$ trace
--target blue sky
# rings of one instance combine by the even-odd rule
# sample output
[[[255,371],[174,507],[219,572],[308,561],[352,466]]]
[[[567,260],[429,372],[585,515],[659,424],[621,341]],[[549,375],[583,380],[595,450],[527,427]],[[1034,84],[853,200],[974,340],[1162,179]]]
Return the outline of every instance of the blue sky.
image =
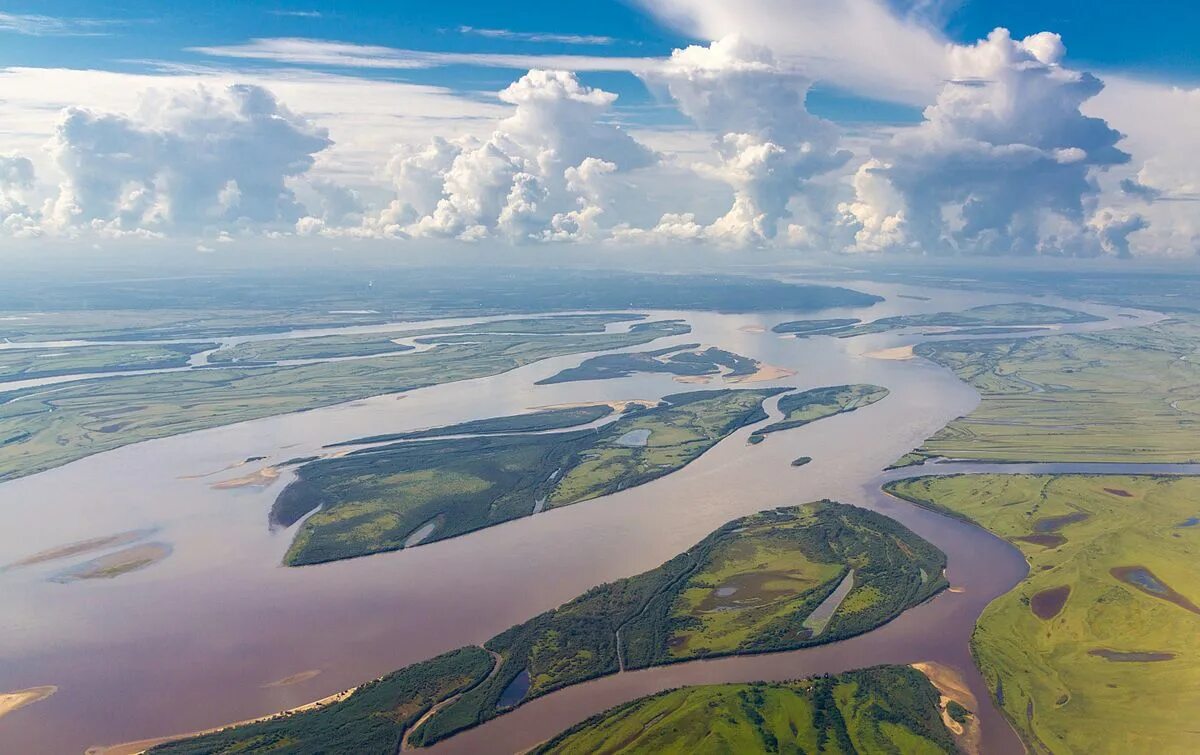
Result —
[[[584,53],[606,56],[662,56],[694,40],[660,22],[634,3],[615,0],[568,2],[545,0],[505,3],[462,0],[455,2],[250,2],[231,0],[166,4],[149,0],[130,0],[101,5],[89,0],[28,0],[0,3],[0,14],[57,19],[61,26],[35,25],[34,34],[0,30],[0,66],[78,67],[123,71],[148,70],[148,61],[204,65],[220,62],[187,48],[236,44],[260,37],[300,37],[421,50],[492,53]],[[1195,30],[1200,27],[1200,3],[1147,0],[1134,6],[1119,0],[1045,0],[1036,4],[990,0],[934,3],[937,12],[926,14],[926,23],[939,28],[949,39],[965,43],[981,38],[998,25],[1008,27],[1016,37],[1050,29],[1064,35],[1071,64],[1094,69],[1127,71],[1167,81],[1188,83],[1200,80],[1200,45],[1195,44]],[[817,114],[841,121],[911,122],[920,118],[920,108],[874,101],[828,83],[815,87],[809,104]],[[365,70],[357,75],[440,85],[466,90],[496,91],[513,79],[512,71],[472,66],[448,66],[415,71]],[[586,81],[622,94],[621,108],[641,108],[653,103],[636,77],[620,73],[583,73]],[[590,37],[599,45],[521,38],[522,34]],[[670,114],[636,114],[632,116],[670,122]],[[909,0],[893,0],[901,12],[911,12]],[[270,66],[270,62],[238,61],[241,67]],[[488,30],[510,31],[515,35],[488,35]]]

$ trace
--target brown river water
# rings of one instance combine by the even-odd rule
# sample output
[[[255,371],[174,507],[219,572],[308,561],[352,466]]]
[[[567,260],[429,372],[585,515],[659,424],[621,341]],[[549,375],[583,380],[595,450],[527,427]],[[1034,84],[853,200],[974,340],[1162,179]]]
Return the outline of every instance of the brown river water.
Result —
[[[912,335],[797,339],[768,332],[779,321],[812,317],[879,317],[1020,300],[1016,297],[848,281],[854,287],[889,297],[876,307],[795,314],[652,313],[687,319],[694,332],[632,350],[691,342],[716,345],[797,372],[792,378],[743,386],[787,385],[802,388],[856,382],[883,384],[892,395],[864,409],[770,436],[766,443],[750,447],[746,427],[679,472],[631,490],[410,550],[297,569],[278,565],[293,533],[269,531],[266,512],[290,478],[287,472],[263,487],[216,489],[212,485],[350,438],[521,412],[531,407],[582,401],[645,399],[711,386],[683,385],[663,375],[537,386],[534,382],[582,361],[583,354],[547,360],[498,375],[177,436],[122,448],[0,486],[0,565],[65,543],[153,527],[153,541],[169,544],[171,555],[157,565],[113,579],[52,583],[63,563],[41,564],[0,572],[0,692],[56,684],[55,695],[0,719],[0,753],[78,753],[89,747],[191,731],[294,707],[465,644],[478,643],[597,584],[648,570],[687,548],[730,519],[768,508],[828,497],[890,514],[947,552],[952,589],[875,631],[850,640],[795,652],[689,663],[616,675],[557,692],[439,745],[437,752],[511,752],[524,749],[620,701],[683,684],[797,677],[887,662],[939,661],[961,672],[979,701],[989,698],[968,651],[969,634],[983,606],[1021,579],[1026,567],[1017,551],[983,531],[880,494],[880,470],[978,402],[975,392],[948,372],[922,360],[888,361],[862,354],[922,340]],[[986,752],[1017,752],[1021,747],[1011,729],[988,703],[979,711]],[[1063,327],[1063,331],[1094,330],[1154,321],[1157,314],[1039,299],[1114,317],[1105,323]],[[789,464],[801,454],[814,460],[800,469]],[[930,302],[894,298],[897,293],[930,297]],[[267,460],[228,468],[255,455]]]

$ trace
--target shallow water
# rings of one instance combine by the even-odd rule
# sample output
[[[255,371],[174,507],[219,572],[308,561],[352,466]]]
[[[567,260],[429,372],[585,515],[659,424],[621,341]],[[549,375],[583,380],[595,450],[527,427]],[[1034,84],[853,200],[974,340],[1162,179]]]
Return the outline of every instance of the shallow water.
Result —
[[[327,443],[521,412],[533,407],[582,401],[648,399],[696,388],[659,375],[537,386],[534,382],[580,363],[588,354],[545,360],[504,374],[140,443],[0,486],[0,564],[61,544],[134,529],[157,528],[155,539],[171,544],[173,556],[149,568],[110,580],[55,584],[46,580],[60,565],[40,565],[0,574],[4,608],[0,638],[0,689],[59,685],[55,697],[7,717],[0,729],[0,752],[80,752],[84,747],[199,729],[292,707],[467,643],[479,643],[600,583],[654,568],[731,519],[764,509],[827,497],[876,509],[898,519],[948,552],[950,584],[966,591],[945,593],[867,636],[794,653],[699,662],[622,674],[554,693],[443,744],[448,751],[501,752],[528,746],[623,699],[667,686],[718,680],[787,678],[887,661],[937,660],[962,671],[980,700],[988,699],[967,650],[970,630],[983,605],[1021,579],[1026,566],[1015,550],[982,531],[880,494],[881,468],[978,403],[974,391],[932,364],[868,359],[862,353],[921,340],[913,335],[797,339],[769,333],[772,325],[807,315],[659,312],[654,317],[684,317],[695,331],[632,350],[701,341],[797,372],[793,377],[762,384],[808,388],[841,383],[871,382],[891,389],[889,398],[864,409],[771,436],[759,446],[747,446],[750,427],[737,432],[680,472],[621,493],[409,550],[299,569],[278,566],[293,532],[269,530],[266,513],[294,470],[263,486],[216,490],[211,485],[289,458],[313,455]],[[1019,298],[862,283],[859,290],[927,295],[931,301],[891,300],[873,308],[834,309],[821,316],[875,317],[952,309]],[[990,706],[979,712],[986,742],[996,751],[1016,750],[1016,738]],[[321,674],[284,688],[268,684],[305,669]],[[952,465],[929,465],[902,475],[951,470]],[[789,465],[801,453],[814,459],[800,470]],[[264,462],[232,467],[253,455]]]

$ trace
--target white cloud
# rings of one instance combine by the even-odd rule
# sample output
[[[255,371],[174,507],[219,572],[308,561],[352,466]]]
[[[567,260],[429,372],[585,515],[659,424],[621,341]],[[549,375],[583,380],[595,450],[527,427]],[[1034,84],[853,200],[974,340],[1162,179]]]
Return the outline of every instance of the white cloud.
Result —
[[[435,236],[474,240],[497,234],[513,240],[565,239],[576,234],[594,235],[603,206],[602,189],[604,177],[650,165],[655,155],[618,127],[603,119],[617,95],[582,85],[572,73],[534,69],[499,93],[500,100],[515,107],[486,140],[434,140],[422,148],[404,147],[389,165],[398,196],[380,217],[376,227],[386,235]]]
[[[664,0],[638,0],[648,11],[692,36],[712,41],[736,34],[769,48],[782,66],[795,68],[811,79],[833,83],[883,100],[927,104],[946,74],[945,39],[922,22],[919,15],[901,17],[883,0]]]
[[[503,29],[480,28],[469,26],[459,26],[458,31],[463,34],[472,35],[499,40],[540,43],[552,43],[574,45],[588,45],[598,46],[614,44],[615,40],[611,36],[528,32],[521,32]]]
[[[811,82],[794,71],[779,67],[770,51],[734,35],[706,46],[692,46],[674,52],[666,65],[642,75],[650,86],[665,90],[684,114],[715,136],[716,166],[701,166],[702,171],[733,188],[733,206],[707,230],[711,238],[738,245],[762,244],[776,237],[781,222],[788,217],[788,204],[809,179],[845,164],[851,154],[838,148],[838,134],[833,125],[814,117],[805,109],[805,98]]]
[[[54,17],[35,14],[17,14],[0,12],[0,32],[6,31],[31,36],[91,36],[103,34],[105,27],[114,26],[117,22],[103,19]]]
[[[1099,192],[1094,173],[1128,161],[1128,155],[1116,147],[1121,135],[1102,120],[1082,114],[1081,105],[1101,91],[1103,84],[1092,75],[1062,67],[1063,45],[1057,35],[1042,33],[1018,41],[999,28],[976,45],[953,46],[947,51],[951,76],[919,126],[897,132],[891,140],[875,149],[875,159],[862,165],[855,179],[856,199],[842,206],[844,225],[855,231],[854,248],[863,251],[898,248],[969,253],[1091,253],[1120,247],[1113,234],[1099,247],[1078,234],[1094,226],[1087,225]]]
[[[376,69],[421,69],[457,65],[463,65],[521,70],[534,68],[578,71],[642,71],[656,66],[659,61],[653,58],[574,55],[546,55],[426,51],[303,38],[261,38],[235,45],[193,47],[190,51],[216,57],[250,60],[259,60],[291,64]]]
[[[50,220],[60,228],[89,227],[116,233],[219,227],[242,224],[265,225],[293,222],[304,213],[285,181],[308,172],[316,154],[331,144],[326,131],[289,111],[267,89],[240,84],[219,92],[201,87],[189,92],[151,92],[143,98],[137,118],[70,107],[65,113],[55,135],[53,153],[64,178],[50,209]]]

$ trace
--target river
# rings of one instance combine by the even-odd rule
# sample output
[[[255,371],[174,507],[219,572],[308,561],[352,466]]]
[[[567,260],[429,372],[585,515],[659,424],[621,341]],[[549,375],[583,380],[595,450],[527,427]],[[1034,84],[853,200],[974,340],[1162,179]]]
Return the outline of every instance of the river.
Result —
[[[487,638],[604,582],[644,571],[686,549],[728,520],[763,509],[827,497],[873,508],[898,519],[947,552],[952,590],[864,636],[794,653],[706,661],[620,674],[552,694],[440,745],[438,751],[509,752],[528,746],[621,700],[684,683],[794,677],[882,662],[939,661],[959,670],[982,702],[988,698],[966,644],[982,606],[1020,580],[1026,566],[1017,551],[981,530],[880,494],[881,469],[979,401],[975,392],[947,371],[921,360],[895,361],[863,357],[864,353],[919,341],[919,336],[890,334],[847,339],[781,337],[768,331],[776,322],[813,317],[879,317],[1021,300],[1017,297],[860,282],[844,284],[889,298],[875,307],[825,310],[818,314],[651,313],[688,320],[694,332],[633,350],[692,342],[711,344],[798,372],[792,377],[762,384],[808,388],[856,381],[884,385],[892,395],[872,406],[782,433],[749,447],[746,427],[679,472],[621,493],[401,552],[297,569],[278,565],[293,532],[268,530],[266,512],[290,477],[287,472],[265,486],[215,490],[213,483],[244,475],[266,464],[312,454],[328,443],[524,411],[531,407],[582,401],[647,399],[696,388],[659,375],[537,386],[534,382],[580,362],[583,354],[541,361],[507,373],[140,443],[0,485],[0,564],[77,540],[145,528],[174,549],[169,558],[149,568],[110,580],[51,583],[54,563],[0,573],[0,691],[56,684],[58,693],[0,721],[0,752],[77,753],[87,747],[195,730],[294,707],[439,653]],[[1111,316],[1108,322],[1062,327],[1061,331],[1093,330],[1154,321],[1157,314],[1038,299]],[[979,713],[988,751],[1018,751],[1013,731],[988,704]],[[800,454],[814,459],[801,469],[789,465]]]

